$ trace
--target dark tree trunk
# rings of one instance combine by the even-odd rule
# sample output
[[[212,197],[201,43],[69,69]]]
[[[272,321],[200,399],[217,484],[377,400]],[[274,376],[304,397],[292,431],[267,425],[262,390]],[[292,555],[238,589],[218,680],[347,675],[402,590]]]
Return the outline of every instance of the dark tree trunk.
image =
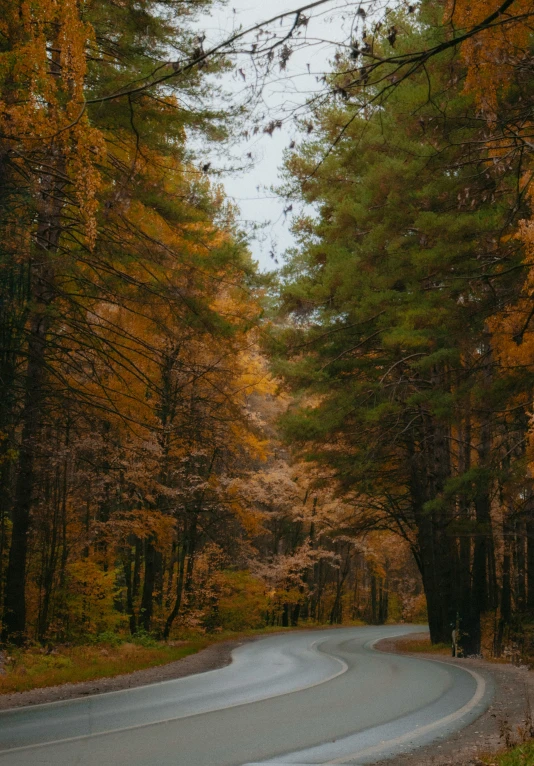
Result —
[[[289,614],[290,608],[288,603],[284,603],[283,605],[282,618],[282,626],[285,627],[289,627]]]
[[[55,297],[55,277],[52,258],[58,247],[61,230],[61,214],[63,207],[63,182],[56,180],[64,171],[64,159],[60,151],[54,150],[49,158],[54,172],[43,176],[40,191],[41,208],[38,217],[35,241],[35,257],[31,265],[30,297],[33,302],[33,310],[29,323],[23,409],[21,416],[22,432],[18,455],[18,472],[12,509],[12,536],[7,569],[1,641],[9,641],[20,644],[25,640],[26,622],[26,602],[25,598],[26,566],[31,508],[34,490],[36,448],[42,417],[45,398],[47,336],[51,320],[50,307]]]
[[[473,560],[473,574],[470,613],[468,619],[463,621],[460,627],[460,643],[464,655],[479,654],[481,650],[481,615],[489,609],[493,608],[494,590],[491,585],[494,569],[492,565],[493,559],[493,539],[491,522],[489,489],[483,489],[475,500],[475,520],[476,524]]]
[[[445,482],[450,474],[450,459],[448,449],[447,428],[435,422],[426,414],[422,413],[421,419],[423,424],[420,439],[425,448],[416,445],[413,433],[407,440],[410,476],[410,490],[413,515],[417,531],[417,562],[421,573],[427,606],[429,629],[432,643],[450,642],[451,624],[456,614],[456,560],[455,545],[450,529],[450,510],[441,496]],[[427,507],[436,500],[439,504],[435,510]]]
[[[503,525],[503,546],[502,581],[500,611],[500,617],[496,633],[494,645],[494,652],[497,657],[501,657],[506,628],[510,625],[512,609],[511,592],[511,544],[509,524],[506,521]]]
[[[378,620],[378,612],[377,589],[377,578],[373,573],[371,576],[371,620],[372,624],[377,624]]]
[[[464,655],[479,654],[481,650],[481,615],[495,606],[496,589],[492,523],[491,518],[490,475],[489,471],[491,444],[491,413],[485,412],[482,416],[479,447],[479,466],[481,473],[474,503],[475,509],[475,535],[473,557],[473,570],[470,612],[469,619],[460,625],[460,642]],[[488,363],[485,371],[486,383],[490,382],[491,371]]]
[[[389,587],[387,577],[386,580],[381,582],[380,587],[379,610],[379,624],[385,624],[388,618],[389,606]]]
[[[530,611],[534,611],[534,520],[530,519],[526,523],[527,545],[527,606]]]
[[[10,496],[7,488],[8,486],[9,466],[7,460],[3,460],[0,466],[0,611],[2,608],[4,597],[4,562],[5,552],[7,548],[7,526],[6,522],[10,508]]]
[[[179,556],[178,565],[178,572],[176,584],[176,596],[172,611],[167,618],[164,629],[163,636],[166,641],[169,637],[171,628],[174,621],[178,615],[181,607],[184,588],[186,562],[188,547],[188,542],[184,534],[184,540],[183,540]]]
[[[157,575],[158,553],[153,544],[147,540],[145,544],[145,569],[139,619],[139,626],[148,633],[151,628],[154,604],[154,591]]]
[[[132,541],[130,541],[130,545],[123,551],[123,566],[126,588],[126,610],[129,617],[129,626],[130,632],[133,636],[137,631],[137,621],[134,608],[133,587],[132,564],[133,564],[132,547]]]
[[[352,620],[357,619],[360,615],[360,602],[359,579],[359,561],[356,557],[353,574],[353,588],[352,605],[351,616]]]
[[[25,598],[26,566],[31,507],[33,496],[35,453],[43,401],[43,393],[45,378],[45,351],[48,322],[46,315],[38,314],[33,318],[28,347],[28,357],[24,408],[22,416],[23,426],[19,452],[18,473],[12,512],[12,536],[7,569],[2,632],[2,640],[20,644],[25,640],[26,620],[26,603]]]
[[[136,537],[135,542],[134,565],[132,579],[132,597],[135,602],[139,592],[141,581],[141,571],[142,547],[142,541]]]
[[[456,582],[458,613],[458,618],[455,622],[455,627],[458,631],[456,643],[459,653],[472,653],[467,637],[470,622],[472,599],[472,575],[471,568],[472,546],[472,537],[471,532],[473,521],[473,509],[468,495],[460,494],[458,501],[459,522],[458,527],[459,536],[458,543],[458,566]],[[464,474],[471,469],[471,418],[469,404],[460,427],[459,474]],[[463,640],[462,629],[466,628],[466,641]]]
[[[514,539],[515,543],[515,563],[516,581],[515,585],[516,603],[517,612],[524,612],[526,605],[526,527],[524,519],[516,522]]]
[[[185,581],[185,591],[188,596],[189,600],[191,599],[193,587],[193,577],[196,553],[197,537],[197,520],[196,515],[191,524],[188,539],[188,556]]]
[[[38,640],[43,641],[47,631],[50,605],[60,543],[58,539],[59,534],[60,514],[60,497],[58,496],[59,484],[59,466],[56,470],[56,482],[54,502],[54,511],[53,515],[50,542],[47,553],[43,575],[42,590],[43,588],[43,597],[38,619]]]

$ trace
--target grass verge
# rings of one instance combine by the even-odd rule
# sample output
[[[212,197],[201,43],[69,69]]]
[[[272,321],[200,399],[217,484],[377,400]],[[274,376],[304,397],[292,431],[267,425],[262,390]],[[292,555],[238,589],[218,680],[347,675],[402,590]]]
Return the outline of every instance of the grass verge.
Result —
[[[396,639],[398,651],[399,650],[403,652],[418,653],[428,653],[451,656],[451,645],[446,643],[431,644],[430,639],[412,639],[404,637]]]
[[[10,650],[7,655],[0,680],[0,694],[6,694],[68,683],[75,683],[126,674],[138,670],[162,665],[182,658],[198,651],[208,645],[209,640],[202,638],[196,640],[157,645],[148,647],[128,642],[115,646],[105,643],[80,646],[57,647],[50,653],[40,648]]]
[[[490,766],[534,766],[534,741],[529,741],[507,751],[483,760]]]

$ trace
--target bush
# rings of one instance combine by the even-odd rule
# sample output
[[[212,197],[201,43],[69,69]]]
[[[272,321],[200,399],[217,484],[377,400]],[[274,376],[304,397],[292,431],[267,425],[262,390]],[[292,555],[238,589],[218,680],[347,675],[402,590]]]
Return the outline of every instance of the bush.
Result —
[[[93,637],[92,637],[90,642],[96,644],[105,644],[109,645],[114,648],[120,646],[125,640],[124,636],[112,631],[108,630],[97,634]]]
[[[247,571],[233,571],[225,570],[219,574],[219,594],[216,607],[217,624],[222,630],[237,631],[261,628],[265,626],[264,616],[269,607],[264,584]]]
[[[151,634],[142,629],[138,629],[134,636],[131,638],[131,642],[143,647],[148,648],[155,648],[159,646],[159,643],[155,637]]]
[[[87,641],[88,636],[102,634],[113,636],[118,628],[125,623],[125,616],[117,612],[115,608],[116,582],[116,574],[115,570],[104,571],[94,562],[88,559],[69,563],[67,570],[67,605],[69,617],[68,639]]]

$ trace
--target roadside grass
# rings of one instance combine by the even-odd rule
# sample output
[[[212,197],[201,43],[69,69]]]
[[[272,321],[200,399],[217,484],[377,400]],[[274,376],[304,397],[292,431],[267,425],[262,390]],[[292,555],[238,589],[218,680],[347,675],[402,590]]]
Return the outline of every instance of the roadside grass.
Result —
[[[517,746],[512,749],[484,759],[484,763],[488,764],[488,766],[534,766],[534,742],[531,740]]]
[[[252,636],[298,630],[328,628],[332,627],[303,624],[296,628],[275,626],[241,631],[225,631],[207,635],[192,631],[180,634],[180,640],[161,642],[146,634],[133,637],[122,636],[110,632],[97,636],[89,643],[82,645],[57,645],[50,650],[38,645],[22,648],[10,647],[0,654],[0,694],[8,694],[64,684],[90,681],[127,674],[139,670],[163,665],[183,658],[216,643],[229,640],[238,640]]]
[[[131,642],[125,642],[115,646],[105,642],[91,645],[73,646],[58,646],[49,653],[40,647],[32,647],[28,649],[12,649],[8,650],[0,681],[0,694],[6,694],[68,683],[74,683],[125,674],[138,670],[157,666],[181,659],[204,648],[209,642],[206,638],[196,640],[149,646],[145,646]]]
[[[418,653],[429,653],[450,656],[451,654],[451,648],[450,644],[446,643],[431,644],[430,639],[411,639],[402,637],[402,639],[397,639],[397,649],[403,652]]]

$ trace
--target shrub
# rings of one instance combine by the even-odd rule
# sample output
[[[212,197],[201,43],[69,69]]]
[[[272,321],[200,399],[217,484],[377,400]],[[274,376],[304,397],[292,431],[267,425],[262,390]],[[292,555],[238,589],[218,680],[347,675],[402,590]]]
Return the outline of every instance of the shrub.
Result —
[[[218,627],[224,630],[237,631],[264,627],[265,623],[264,616],[268,609],[268,598],[265,592],[265,587],[263,583],[247,571],[234,571],[226,570],[219,573],[219,595],[217,600],[216,609]]]

